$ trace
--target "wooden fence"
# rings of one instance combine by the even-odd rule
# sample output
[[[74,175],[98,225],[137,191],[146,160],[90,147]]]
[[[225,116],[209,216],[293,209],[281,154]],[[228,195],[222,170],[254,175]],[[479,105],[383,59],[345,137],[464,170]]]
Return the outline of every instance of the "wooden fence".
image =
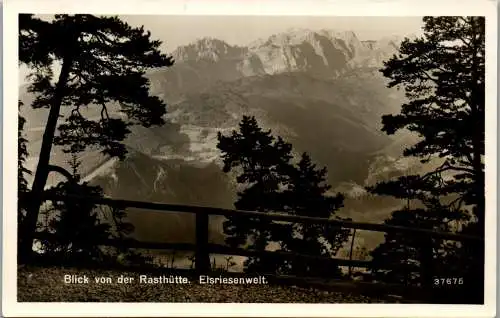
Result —
[[[196,218],[196,237],[195,244],[183,243],[169,243],[143,242],[132,239],[108,239],[98,243],[102,245],[131,248],[156,249],[164,249],[194,251],[195,255],[195,270],[200,273],[210,272],[211,267],[209,255],[214,254],[241,256],[247,257],[252,256],[262,256],[289,259],[299,258],[324,261],[340,266],[367,268],[372,268],[381,264],[374,265],[371,261],[320,257],[277,251],[267,251],[238,248],[209,243],[209,215],[216,215],[230,217],[239,217],[258,218],[276,221],[311,224],[329,224],[335,227],[388,233],[393,232],[401,232],[411,235],[417,235],[427,242],[432,238],[455,241],[481,241],[485,239],[483,238],[446,232],[441,232],[424,229],[395,226],[389,225],[335,220],[323,218],[288,215],[280,213],[268,213],[236,210],[208,207],[180,205],[115,199],[95,197],[86,197],[74,195],[57,195],[53,193],[46,193],[42,196],[44,201],[84,200],[99,205],[104,205],[120,209],[131,208],[160,211],[168,213],[194,213]],[[432,261],[432,245],[421,254],[421,280],[430,283],[432,279],[432,273],[428,272],[426,264]],[[21,194],[20,199],[29,200],[29,194]],[[37,234],[38,239],[44,238],[42,234]]]

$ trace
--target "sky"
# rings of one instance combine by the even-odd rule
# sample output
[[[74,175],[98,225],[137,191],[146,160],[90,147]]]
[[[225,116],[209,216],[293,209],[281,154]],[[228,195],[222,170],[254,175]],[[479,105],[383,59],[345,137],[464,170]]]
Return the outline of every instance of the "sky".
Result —
[[[422,18],[409,16],[399,17],[378,17],[316,16],[312,17],[302,16],[197,16],[175,15],[123,15],[119,17],[132,26],[141,26],[150,31],[153,39],[158,39],[162,41],[162,51],[168,54],[175,50],[178,46],[190,44],[200,38],[209,37],[220,39],[231,45],[238,45],[243,46],[260,38],[266,38],[274,34],[286,31],[293,28],[314,30],[329,29],[339,31],[353,31],[360,40],[375,40],[388,36],[402,36],[421,33]],[[29,70],[22,66],[19,71],[19,85],[26,83],[25,77]]]
[[[135,26],[144,25],[146,29],[150,30],[153,37],[164,41],[164,48],[169,53],[179,46],[189,44],[202,37],[212,37],[223,40],[232,45],[245,45],[260,38],[265,38],[277,33],[293,28],[305,28],[313,30],[329,29],[341,31],[354,31],[360,40],[376,40],[384,36],[419,34],[421,31],[422,17],[343,17],[327,16],[323,17],[291,16],[165,16],[154,15],[150,16],[136,15],[134,16],[121,16],[122,19]]]

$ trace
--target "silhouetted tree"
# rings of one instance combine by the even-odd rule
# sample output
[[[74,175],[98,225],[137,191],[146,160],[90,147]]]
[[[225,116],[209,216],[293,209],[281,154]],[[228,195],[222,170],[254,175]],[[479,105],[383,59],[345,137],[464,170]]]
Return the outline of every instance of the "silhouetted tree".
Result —
[[[390,219],[386,220],[384,224],[439,231],[453,231],[455,223],[464,221],[468,218],[465,210],[451,210],[436,193],[438,193],[440,178],[436,177],[424,180],[415,176],[404,176],[392,181],[380,183],[370,190],[377,194],[385,195],[389,194],[406,201],[405,206],[393,212]],[[436,277],[439,273],[447,245],[441,240],[432,238],[427,235],[421,235],[397,232],[390,232],[385,235],[385,242],[379,246],[371,253],[375,265],[382,267],[373,269],[373,279],[394,283],[401,283],[409,285],[418,285],[422,283],[422,279],[433,279],[428,277],[422,277],[422,266],[427,266]],[[425,256],[429,252],[429,264],[421,264]]]
[[[84,262],[111,260],[114,249],[101,249],[102,240],[112,237],[123,238],[133,232],[134,228],[132,224],[125,221],[125,213],[123,209],[111,206],[108,211],[88,200],[75,200],[66,196],[69,195],[103,198],[103,189],[99,186],[93,186],[86,182],[81,183],[81,177],[79,170],[81,162],[76,154],[72,154],[71,158],[68,162],[72,175],[72,180],[62,182],[45,191],[66,198],[61,200],[52,200],[47,210],[43,212],[47,216],[46,233],[51,234],[51,240],[42,240],[42,250],[49,255],[63,261],[77,261],[80,265]],[[127,248],[118,247],[115,254],[130,255]]]
[[[56,15],[52,21],[42,20],[32,15],[22,14],[19,17],[19,62],[27,65],[32,71],[31,75],[32,83],[28,90],[36,94],[32,107],[37,108],[50,108],[32,189],[33,196],[27,216],[23,226],[26,239],[21,242],[23,253],[31,253],[31,244],[41,202],[40,196],[44,189],[48,175],[50,155],[53,144],[63,146],[66,152],[78,153],[89,147],[98,147],[104,154],[114,157],[124,158],[127,151],[122,142],[131,131],[127,128],[133,124],[140,124],[146,127],[164,124],[165,105],[158,97],[150,96],[148,91],[149,81],[144,75],[148,68],[171,66],[174,62],[172,58],[160,53],[159,49],[161,42],[150,40],[150,34],[142,28],[133,28],[116,17],[101,17],[90,15]],[[61,107],[71,107],[71,113],[64,124],[59,125],[59,135],[55,135]],[[120,117],[116,117],[107,109],[115,105],[129,120],[124,120]],[[58,78],[54,78],[53,66],[58,64],[62,66]],[[85,109],[92,115],[82,113],[82,106],[90,106]],[[91,116],[96,114],[96,120]]]
[[[292,146],[279,137],[273,137],[270,130],[264,131],[259,127],[254,117],[244,116],[239,126],[239,131],[234,131],[228,136],[218,135],[218,147],[221,151],[224,164],[223,171],[227,173],[234,170],[238,173],[236,180],[243,189],[238,192],[238,199],[234,206],[238,209],[265,212],[284,212],[295,215],[322,217],[326,218],[333,217],[336,210],[342,206],[343,198],[340,194],[333,196],[326,195],[330,188],[326,183],[326,168],[318,169],[307,154],[303,154],[297,166],[292,163]],[[334,256],[348,236],[348,232],[332,226],[318,225],[304,225],[277,223],[266,220],[243,217],[229,217],[224,224],[224,232],[228,235],[227,243],[233,246],[245,246],[263,251],[272,241],[279,246],[279,250],[315,256]],[[246,271],[291,273],[299,275],[318,275],[339,276],[338,267],[331,268],[322,263],[315,264],[309,259],[280,260],[264,257],[251,257],[245,264]]]
[[[428,209],[404,209],[394,213],[391,223],[424,226],[420,221],[432,219],[432,227],[449,224],[450,218],[461,219],[464,212],[468,212],[471,224],[468,228],[476,230],[470,233],[484,238],[485,211],[484,180],[484,159],[485,109],[484,105],[485,47],[485,22],[483,17],[424,17],[423,37],[412,40],[406,39],[401,45],[400,52],[384,64],[382,73],[390,79],[389,87],[404,87],[408,102],[402,105],[401,114],[383,116],[383,130],[391,135],[404,128],[417,134],[422,140],[404,150],[404,155],[420,158],[422,163],[439,160],[443,163],[437,168],[426,174],[412,177],[412,184],[405,188],[414,191],[426,190],[427,194],[439,199],[439,204],[434,200]],[[465,243],[461,246],[463,253],[455,250],[465,264],[455,271],[445,271],[446,277],[462,277],[468,289],[469,301],[482,303],[484,278],[484,244]],[[386,259],[391,252],[393,258],[409,257],[393,254],[413,244],[403,242],[403,238],[395,239],[390,238],[375,254]],[[392,183],[379,185],[373,190],[380,194],[401,196],[402,179]],[[439,180],[439,182],[425,182],[428,180]],[[407,198],[413,199],[408,193]]]
[[[227,173],[233,170],[239,172],[236,179],[239,184],[246,186],[243,190],[238,192],[238,199],[235,203],[236,209],[265,212],[270,211],[279,211],[282,206],[279,195],[286,182],[286,176],[281,172],[289,167],[289,161],[292,157],[291,152],[291,146],[280,138],[276,139],[271,134],[271,130],[263,131],[258,125],[254,117],[244,116],[239,125],[239,131],[233,131],[231,136],[223,136],[219,131],[218,138],[219,142],[217,146],[221,151],[224,165],[223,171]],[[273,223],[267,220],[242,217],[229,217],[224,223],[224,231],[228,236],[227,243],[232,246],[242,246],[246,245],[250,248],[264,250],[272,239]],[[246,267],[255,271],[270,270],[276,270],[277,266],[275,260],[253,257],[246,262]]]
[[[329,195],[328,192],[332,187],[326,183],[327,168],[318,169],[307,153],[303,153],[300,161],[294,169],[288,169],[289,174],[288,187],[283,194],[284,211],[294,215],[324,218],[340,218],[335,216],[335,212],[342,207],[344,198],[341,194]],[[339,228],[331,225],[313,224],[302,224],[298,223],[293,225],[283,233],[286,237],[281,237],[282,248],[288,251],[296,253],[315,256],[334,257],[342,246],[349,236],[349,230]],[[314,275],[323,276],[340,276],[340,269],[336,267],[330,267],[320,262],[314,262],[309,259],[296,259],[286,265],[284,271],[297,275],[308,276]]]
[[[404,155],[418,157],[427,162],[436,157],[445,159],[442,166],[434,170],[432,174],[450,173],[453,177],[453,181],[447,181],[441,192],[459,194],[463,199],[463,203],[476,206],[475,215],[479,223],[484,224],[484,145],[485,123],[484,93],[485,59],[485,30],[484,17],[425,17],[424,36],[414,41],[407,40],[402,43],[399,55],[389,60],[382,71],[385,76],[391,79],[389,87],[403,86],[409,102],[403,105],[400,114],[383,116],[383,130],[389,134],[405,128],[419,135],[423,140],[404,151]]]
[[[74,200],[69,198],[62,200],[53,200],[49,209],[44,213],[47,213],[49,222],[47,231],[53,234],[53,239],[42,242],[42,249],[54,256],[62,257],[66,260],[79,260],[83,262],[95,260],[101,254],[97,243],[101,240],[108,238],[111,234],[111,225],[104,222],[99,216],[95,204],[88,200]],[[74,154],[69,162],[73,177],[73,181],[65,181],[45,191],[63,196],[70,195],[82,195],[88,197],[103,197],[103,193],[101,187],[97,186],[91,186],[87,183],[79,184],[81,177],[78,170],[81,163]]]

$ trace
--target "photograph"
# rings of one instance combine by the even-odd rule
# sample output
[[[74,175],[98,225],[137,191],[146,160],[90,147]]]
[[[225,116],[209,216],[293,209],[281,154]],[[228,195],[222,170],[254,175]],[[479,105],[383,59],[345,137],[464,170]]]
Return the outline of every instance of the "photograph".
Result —
[[[490,65],[492,43],[487,41],[491,20],[487,14],[456,14],[386,15],[284,14],[245,14],[244,5],[236,14],[170,13],[166,10],[140,13],[32,10],[10,11],[16,25],[12,66],[18,73],[9,75],[4,58],[4,77],[10,91],[4,114],[4,152],[4,172],[18,179],[9,181],[9,207],[4,203],[4,258],[9,253],[9,279],[13,283],[11,301],[20,306],[30,303],[93,306],[112,302],[115,306],[147,304],[220,304],[229,313],[228,304],[298,305],[389,304],[396,306],[457,305],[491,309],[496,281],[496,100],[496,88],[496,67]],[[17,120],[12,109],[17,102]]]

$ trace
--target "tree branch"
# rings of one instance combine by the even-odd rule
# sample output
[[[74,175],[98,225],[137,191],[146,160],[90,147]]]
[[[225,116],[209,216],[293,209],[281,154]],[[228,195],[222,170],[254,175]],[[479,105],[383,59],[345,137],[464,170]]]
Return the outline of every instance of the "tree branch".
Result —
[[[450,171],[458,171],[465,172],[469,173],[473,175],[475,170],[467,168],[453,166],[449,164],[448,160],[447,159],[441,166],[433,171],[430,172],[425,174],[421,177],[421,180],[424,180],[434,175],[439,174],[443,172]]]
[[[59,166],[53,165],[49,165],[48,168],[49,172],[57,172],[67,178],[67,180],[71,183],[76,184],[76,180],[74,178],[72,174],[63,168]]]

